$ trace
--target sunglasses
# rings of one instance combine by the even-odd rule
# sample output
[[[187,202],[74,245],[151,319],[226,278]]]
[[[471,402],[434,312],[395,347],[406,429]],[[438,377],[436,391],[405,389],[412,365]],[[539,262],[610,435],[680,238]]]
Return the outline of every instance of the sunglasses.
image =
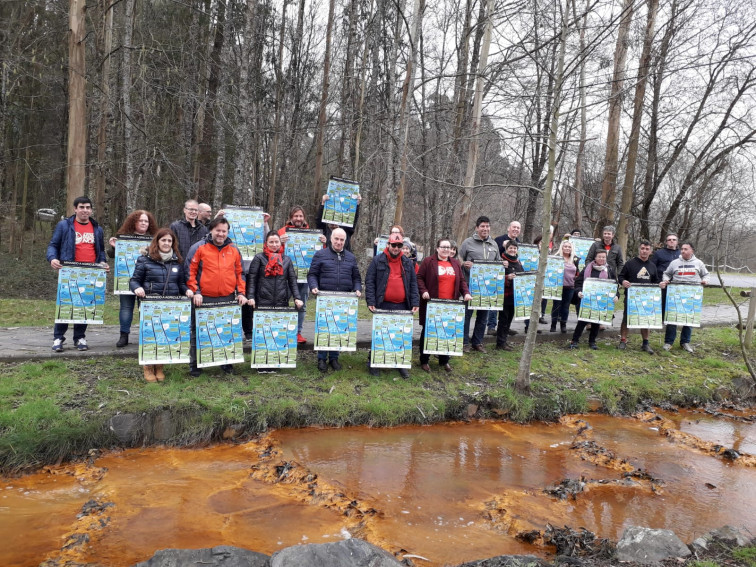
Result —
[[[391,242],[390,247],[395,248],[399,248],[403,247],[403,243],[392,243]]]

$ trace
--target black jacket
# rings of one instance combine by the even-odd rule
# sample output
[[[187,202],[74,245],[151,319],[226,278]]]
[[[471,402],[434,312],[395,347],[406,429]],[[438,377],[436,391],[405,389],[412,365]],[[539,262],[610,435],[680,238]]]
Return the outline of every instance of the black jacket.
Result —
[[[367,272],[365,286],[365,296],[368,306],[380,307],[383,301],[389,277],[390,270],[386,254],[379,254],[373,258]],[[401,254],[402,279],[404,284],[406,309],[410,310],[414,307],[419,307],[419,295],[414,262]]]
[[[133,275],[128,283],[132,292],[141,286],[147,295],[184,296],[187,290],[184,268],[175,255],[168,262],[156,261],[144,254],[137,259]]]
[[[298,289],[296,273],[291,258],[282,254],[283,274],[278,276],[265,276],[265,270],[269,258],[263,253],[258,253],[251,262],[246,278],[246,298],[255,300],[257,307],[288,307],[290,295],[297,300],[301,300]]]

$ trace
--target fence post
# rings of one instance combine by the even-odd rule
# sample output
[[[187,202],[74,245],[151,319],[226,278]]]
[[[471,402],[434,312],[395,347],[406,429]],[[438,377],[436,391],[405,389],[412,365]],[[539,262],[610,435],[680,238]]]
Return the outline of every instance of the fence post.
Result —
[[[756,287],[752,287],[750,291],[750,296],[748,313],[746,325],[745,346],[749,349],[753,349],[753,337],[754,319],[756,316]]]

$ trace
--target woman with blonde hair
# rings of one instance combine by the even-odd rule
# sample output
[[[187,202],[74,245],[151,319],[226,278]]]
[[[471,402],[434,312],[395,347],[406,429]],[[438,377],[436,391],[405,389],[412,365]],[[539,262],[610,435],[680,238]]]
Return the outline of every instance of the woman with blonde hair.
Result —
[[[560,330],[563,334],[567,332],[567,322],[569,314],[569,310],[574,292],[575,279],[578,272],[578,263],[579,259],[575,256],[573,245],[569,240],[563,240],[560,245],[557,253],[564,261],[563,283],[561,300],[553,300],[552,303],[550,332],[556,332],[556,326],[558,321],[560,325]]]

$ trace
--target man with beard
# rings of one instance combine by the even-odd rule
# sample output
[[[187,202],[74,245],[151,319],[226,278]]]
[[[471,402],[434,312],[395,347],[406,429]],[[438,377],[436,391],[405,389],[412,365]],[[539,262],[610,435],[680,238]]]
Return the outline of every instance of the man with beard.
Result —
[[[641,283],[648,284],[658,283],[658,279],[656,267],[650,257],[652,248],[651,242],[645,239],[640,241],[638,256],[628,261],[624,266],[618,277],[620,285],[625,288],[625,298],[623,316],[621,327],[621,338],[618,347],[621,351],[627,348],[627,339],[628,329],[627,325],[628,311],[628,290],[632,285]],[[640,329],[640,333],[642,337],[642,350],[650,354],[655,354],[649,345],[649,328]]]

